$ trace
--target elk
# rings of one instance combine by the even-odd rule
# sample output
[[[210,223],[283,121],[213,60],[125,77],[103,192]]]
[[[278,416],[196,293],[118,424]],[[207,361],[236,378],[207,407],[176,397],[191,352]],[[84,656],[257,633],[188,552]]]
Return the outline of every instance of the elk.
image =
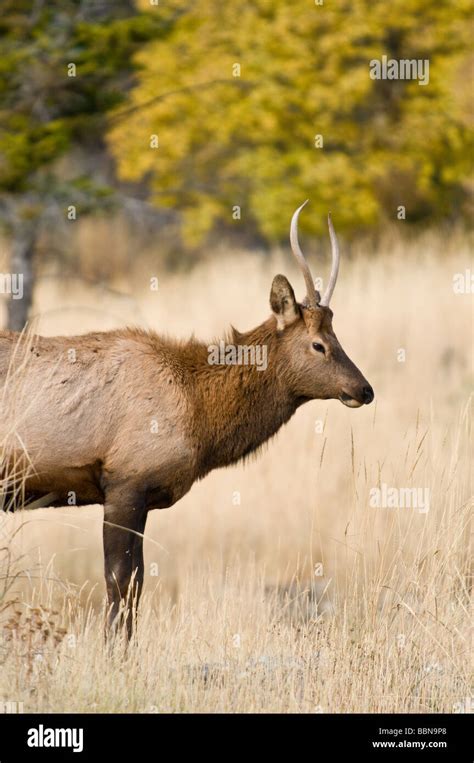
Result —
[[[211,470],[233,464],[256,450],[285,424],[302,404],[315,399],[336,399],[353,408],[370,403],[375,396],[371,386],[344,352],[333,330],[330,303],[339,271],[339,248],[330,215],[328,221],[332,252],[332,270],[323,298],[315,289],[313,277],[298,242],[298,218],[304,203],[293,215],[290,231],[291,248],[306,283],[306,297],[299,304],[285,275],[275,275],[270,292],[271,316],[254,329],[243,334],[232,328],[226,338],[228,346],[266,349],[266,368],[250,363],[210,363],[209,345],[195,340],[175,341],[150,331],[133,328],[69,337],[33,337],[22,373],[23,397],[22,413],[15,425],[16,440],[25,446],[32,469],[24,479],[26,505],[65,506],[73,494],[75,505],[102,504],[104,508],[103,541],[109,627],[126,619],[126,633],[131,636],[134,619],[125,603],[130,600],[130,590],[138,603],[144,578],[143,537],[148,511],[172,506]],[[20,335],[4,330],[0,334],[0,392],[3,385],[3,404],[8,406],[8,378]]]

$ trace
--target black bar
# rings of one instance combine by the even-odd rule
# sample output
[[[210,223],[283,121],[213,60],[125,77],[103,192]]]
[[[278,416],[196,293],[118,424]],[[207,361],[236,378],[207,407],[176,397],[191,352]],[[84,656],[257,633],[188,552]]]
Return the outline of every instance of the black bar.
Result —
[[[471,763],[472,759],[468,743],[472,721],[469,715],[416,714],[384,715],[327,715],[323,714],[293,715],[176,715],[154,714],[115,715],[109,714],[0,714],[0,763],[15,763],[26,760],[101,761],[109,763],[126,759],[132,761],[157,761],[164,756],[190,754],[192,761],[198,756],[220,757],[254,754],[259,747],[267,759],[273,752],[281,758],[284,747],[292,752],[292,758],[303,753],[312,760],[321,760],[329,753],[339,760],[369,757],[384,760],[388,753],[391,758],[411,755],[422,761],[435,759]],[[59,746],[48,746],[51,741]]]

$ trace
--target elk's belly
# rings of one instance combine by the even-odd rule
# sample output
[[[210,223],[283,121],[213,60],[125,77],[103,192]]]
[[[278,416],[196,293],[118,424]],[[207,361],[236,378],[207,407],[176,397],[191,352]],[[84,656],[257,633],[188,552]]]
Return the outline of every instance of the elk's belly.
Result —
[[[66,467],[53,473],[39,472],[31,476],[25,480],[25,491],[26,499],[24,508],[33,508],[41,506],[77,506],[95,504],[102,504],[104,500],[104,495],[101,485],[101,463],[93,463],[78,467]]]

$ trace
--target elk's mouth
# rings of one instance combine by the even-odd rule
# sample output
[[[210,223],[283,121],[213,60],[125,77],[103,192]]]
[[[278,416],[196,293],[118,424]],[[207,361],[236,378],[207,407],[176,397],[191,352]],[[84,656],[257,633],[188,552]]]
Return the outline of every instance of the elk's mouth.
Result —
[[[342,393],[339,397],[339,399],[342,403],[348,407],[353,408],[357,408],[362,406],[363,402],[357,400],[346,393]]]

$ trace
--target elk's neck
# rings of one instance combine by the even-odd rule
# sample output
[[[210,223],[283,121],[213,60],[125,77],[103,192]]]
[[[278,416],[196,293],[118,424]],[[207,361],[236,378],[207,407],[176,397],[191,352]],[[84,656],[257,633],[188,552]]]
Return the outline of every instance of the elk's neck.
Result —
[[[250,454],[276,433],[281,426],[288,421],[298,406],[298,402],[292,398],[285,383],[283,371],[278,364],[278,340],[273,318],[245,335],[233,330],[227,338],[202,347],[203,354],[194,370],[194,437],[198,452],[199,478],[213,469],[234,463]]]

